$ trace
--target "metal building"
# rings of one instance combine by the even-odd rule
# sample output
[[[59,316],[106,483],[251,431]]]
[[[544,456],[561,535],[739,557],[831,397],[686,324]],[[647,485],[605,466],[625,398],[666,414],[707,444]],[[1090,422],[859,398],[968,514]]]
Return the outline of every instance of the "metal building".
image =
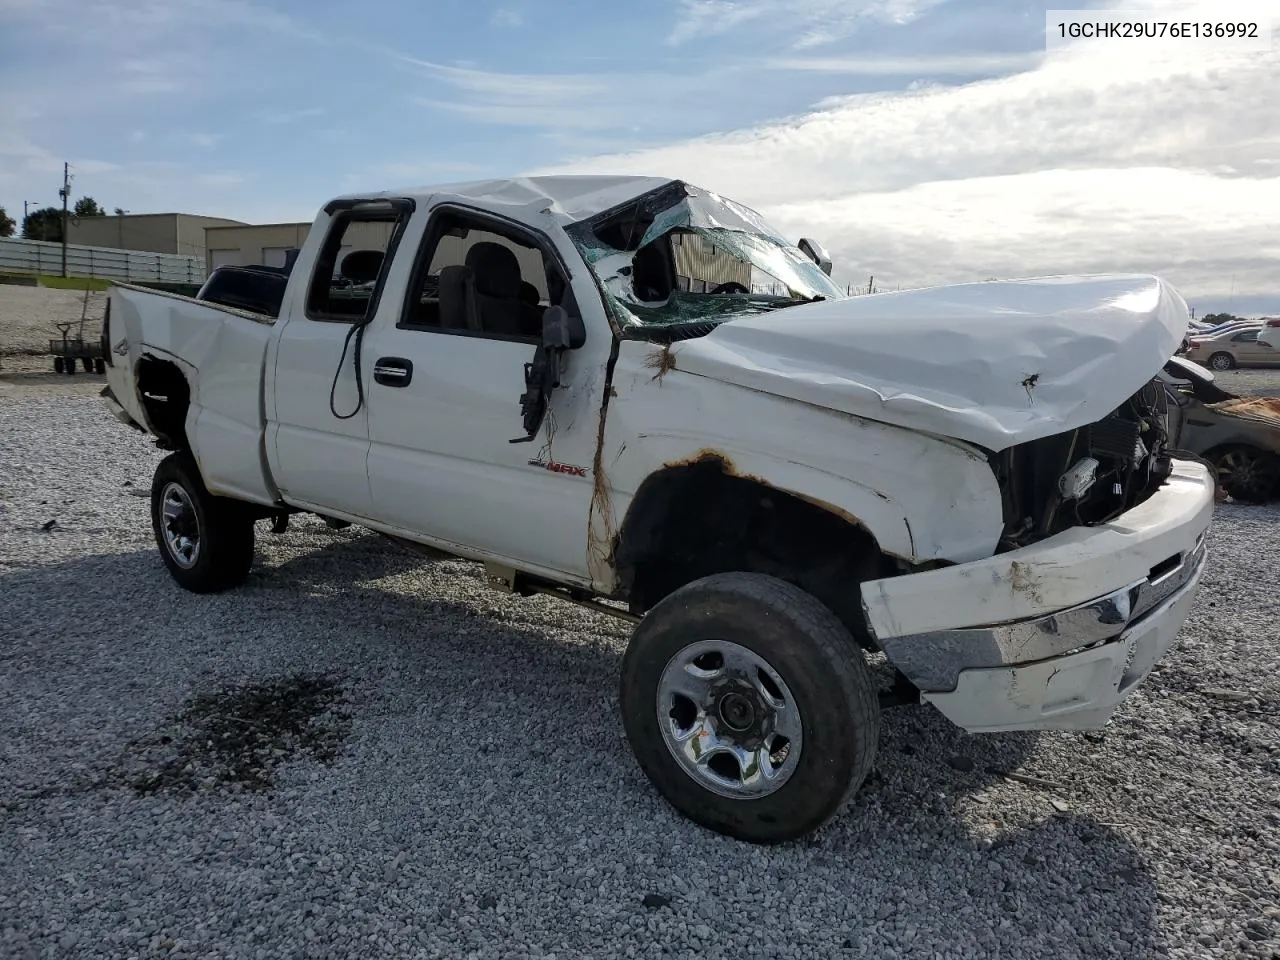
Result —
[[[206,228],[243,223],[232,219],[177,213],[159,213],[155,214],[129,214],[74,218],[68,217],[67,243],[73,244],[157,253],[204,257],[206,252]]]
[[[301,247],[311,226],[309,222],[296,223],[246,224],[211,226],[205,231],[206,261],[209,270],[225,265],[254,265],[285,266],[287,250]]]

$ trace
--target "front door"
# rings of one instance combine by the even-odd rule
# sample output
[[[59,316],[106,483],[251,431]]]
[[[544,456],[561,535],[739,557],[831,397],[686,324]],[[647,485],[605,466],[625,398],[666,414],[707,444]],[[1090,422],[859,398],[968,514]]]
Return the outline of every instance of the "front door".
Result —
[[[525,390],[524,365],[532,360],[539,340],[541,314],[552,301],[576,310],[575,297],[565,294],[565,270],[547,239],[484,212],[449,206],[433,210],[406,284],[409,293],[397,318],[382,310],[365,343],[369,397],[369,477],[375,520],[415,537],[475,558],[509,559],[527,571],[553,573],[587,582],[587,526],[592,493],[592,465],[609,343],[607,330],[590,322],[587,345],[569,354],[563,389],[556,390],[539,432],[531,442],[512,442],[523,435],[519,397]]]
[[[368,383],[357,383],[355,367],[358,328],[380,301],[386,273],[382,265],[407,220],[407,210],[385,203],[334,212],[327,223],[318,223],[314,229],[325,232],[323,245],[295,264],[283,329],[266,361],[273,374],[266,401],[267,417],[266,449],[271,471],[287,502],[304,508],[356,518],[367,517],[372,510],[366,463],[369,444]],[[306,286],[301,294],[294,293],[300,283]]]

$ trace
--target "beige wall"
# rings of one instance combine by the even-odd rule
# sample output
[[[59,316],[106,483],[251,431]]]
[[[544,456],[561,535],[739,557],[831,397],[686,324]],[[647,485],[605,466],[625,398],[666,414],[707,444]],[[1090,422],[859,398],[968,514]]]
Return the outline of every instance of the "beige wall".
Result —
[[[301,247],[309,231],[311,223],[285,223],[275,224],[224,226],[211,227],[205,230],[206,259],[208,268],[229,263],[239,265],[254,265],[264,263],[264,250]]]
[[[193,215],[179,214],[177,221],[178,237],[178,253],[190,256],[205,256],[207,228],[218,227],[242,223],[241,221]]]
[[[158,214],[129,214],[121,216],[112,215],[80,218],[79,222],[68,219],[68,242],[75,244],[160,253],[201,256],[205,253],[204,236],[205,226],[237,223],[232,220],[174,213]]]
[[[703,236],[691,233],[682,233],[673,247],[677,274],[696,282],[701,281],[705,290],[726,282],[736,281],[750,289],[752,285],[752,266],[724,252],[714,250],[714,245]]]

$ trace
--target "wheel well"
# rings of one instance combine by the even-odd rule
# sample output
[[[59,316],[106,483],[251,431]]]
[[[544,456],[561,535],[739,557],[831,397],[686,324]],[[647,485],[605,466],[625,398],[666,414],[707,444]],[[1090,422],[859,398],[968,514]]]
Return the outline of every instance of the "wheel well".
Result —
[[[735,475],[729,463],[720,456],[706,456],[689,463],[667,467],[645,479],[628,511],[613,555],[622,597],[628,600],[634,612],[641,613],[684,584],[715,573],[738,571],[772,574],[807,591],[828,606],[863,645],[871,643],[862,612],[859,583],[895,572],[892,561],[881,552],[873,536],[854,520],[751,477]]]
[[[139,395],[148,420],[163,449],[178,450],[189,449],[185,426],[190,400],[190,387],[181,369],[173,362],[145,355],[138,362],[136,377]]]

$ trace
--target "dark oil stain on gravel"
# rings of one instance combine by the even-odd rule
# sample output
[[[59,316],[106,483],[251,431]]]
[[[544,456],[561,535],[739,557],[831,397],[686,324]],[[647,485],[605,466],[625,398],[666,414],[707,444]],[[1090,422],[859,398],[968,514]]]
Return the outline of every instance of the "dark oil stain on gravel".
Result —
[[[276,769],[283,763],[305,758],[327,764],[336,758],[351,722],[344,707],[348,699],[338,679],[328,675],[299,674],[251,684],[225,686],[217,691],[195,694],[180,713],[154,735],[133,743],[122,763],[123,781],[139,795],[166,793],[185,795],[208,789],[264,791],[274,786]]]

